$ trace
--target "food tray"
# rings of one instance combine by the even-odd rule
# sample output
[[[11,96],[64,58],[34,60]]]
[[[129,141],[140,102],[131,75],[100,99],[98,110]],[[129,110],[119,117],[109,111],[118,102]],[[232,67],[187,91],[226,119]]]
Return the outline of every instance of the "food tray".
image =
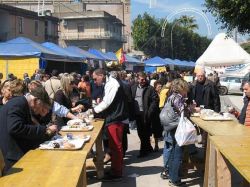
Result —
[[[200,117],[200,113],[194,113],[190,116],[195,117]]]
[[[85,132],[90,131],[95,127],[93,125],[85,126],[80,125],[75,128],[67,125],[68,126],[63,126],[61,129],[61,131],[72,132]]]
[[[41,144],[40,145],[39,149],[44,150],[71,150],[69,151],[77,150],[81,149],[83,147],[84,143],[90,140],[90,135],[86,135],[82,138],[76,137],[78,136],[71,138],[73,139],[67,139],[63,138],[49,141],[47,141]],[[55,148],[50,145],[53,143],[57,143],[62,144],[63,141],[68,141],[70,143],[75,145],[75,147],[71,148],[64,148],[63,145],[60,145],[60,148]]]
[[[202,120],[207,121],[231,121],[234,119],[230,117],[226,117],[220,116],[222,117],[201,117]]]

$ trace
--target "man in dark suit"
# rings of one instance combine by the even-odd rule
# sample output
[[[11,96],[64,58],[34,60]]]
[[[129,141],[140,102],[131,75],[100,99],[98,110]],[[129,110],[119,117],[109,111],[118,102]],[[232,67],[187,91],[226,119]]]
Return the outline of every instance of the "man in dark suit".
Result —
[[[27,152],[38,147],[40,143],[50,139],[57,130],[57,125],[52,125],[48,127],[39,125],[34,125],[31,118],[31,112],[38,115],[44,116],[48,113],[51,106],[51,101],[47,93],[43,87],[39,87],[24,96],[16,97],[10,100],[6,105],[1,108],[0,115],[0,148],[3,154],[5,163],[4,173]]]
[[[197,80],[192,83],[189,94],[189,102],[193,102],[195,101],[196,106],[197,104],[197,110],[200,110],[200,106],[202,106],[203,105],[205,109],[210,109],[215,111],[216,112],[220,112],[221,108],[220,99],[217,87],[216,86],[213,82],[207,79],[205,75],[205,71],[203,70],[199,70],[196,72],[196,76]]]
[[[136,121],[138,134],[139,137],[141,142],[140,151],[138,157],[142,157],[147,156],[147,154],[153,151],[153,149],[150,142],[151,130],[150,123],[151,125],[153,114],[156,113],[159,109],[159,98],[153,87],[149,85],[146,79],[146,74],[142,72],[141,71],[138,75],[138,84],[134,84],[131,88],[132,95],[134,106],[133,110],[134,110],[133,114],[135,115],[134,117]]]

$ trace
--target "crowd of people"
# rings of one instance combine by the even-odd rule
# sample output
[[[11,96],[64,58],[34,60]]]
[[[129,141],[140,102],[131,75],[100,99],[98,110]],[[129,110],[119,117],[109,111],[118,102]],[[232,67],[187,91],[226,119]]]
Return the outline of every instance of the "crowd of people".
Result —
[[[40,70],[36,70],[34,74],[30,77],[26,72],[21,80],[10,73],[7,79],[1,81],[0,108],[0,148],[3,154],[5,163],[4,173],[27,152],[38,147],[43,142],[52,138],[60,128],[66,124],[68,120],[78,118],[76,114],[87,110],[92,109],[95,116],[104,118],[103,142],[105,155],[104,163],[111,161],[111,171],[104,177],[104,181],[117,181],[122,179],[123,173],[123,157],[125,156],[128,145],[127,133],[129,133],[129,128],[133,129],[136,127],[140,141],[140,148],[137,155],[138,159],[146,157],[152,153],[159,151],[158,142],[161,138],[164,142],[163,155],[163,170],[160,175],[162,179],[168,179],[172,186],[179,186],[183,185],[181,178],[181,170],[183,150],[184,146],[178,146],[174,136],[182,112],[189,118],[192,112],[199,112],[201,108],[211,109],[217,112],[221,111],[220,97],[218,91],[218,83],[210,79],[206,78],[204,70],[198,70],[195,75],[189,72],[183,72],[169,71],[162,73],[147,74],[143,72],[136,73],[123,71],[106,71],[103,69],[88,70],[84,75],[73,73],[59,73],[56,69],[49,74],[45,74]],[[159,114],[164,107],[168,113],[168,117],[169,123],[176,124],[175,128],[170,129],[161,124]],[[240,117],[240,122],[244,124],[247,118],[247,125],[250,119],[248,109],[250,105],[247,99],[244,106],[245,114],[240,114],[233,110],[231,112]],[[250,83],[247,82],[243,88],[247,98],[249,98]],[[185,81],[185,76],[192,76],[195,80],[191,82]],[[189,146],[188,149],[195,151],[195,146]],[[154,145],[152,145],[152,137],[154,140]]]

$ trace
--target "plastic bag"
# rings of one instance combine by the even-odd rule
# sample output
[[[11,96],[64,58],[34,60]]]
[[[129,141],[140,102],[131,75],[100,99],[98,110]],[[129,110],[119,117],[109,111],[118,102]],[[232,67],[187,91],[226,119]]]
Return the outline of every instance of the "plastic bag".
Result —
[[[185,117],[184,116],[184,111],[183,113],[182,111],[181,116],[175,135],[175,137],[176,141],[180,147],[181,146],[185,145],[194,144],[197,140],[197,132],[195,128],[191,122]]]

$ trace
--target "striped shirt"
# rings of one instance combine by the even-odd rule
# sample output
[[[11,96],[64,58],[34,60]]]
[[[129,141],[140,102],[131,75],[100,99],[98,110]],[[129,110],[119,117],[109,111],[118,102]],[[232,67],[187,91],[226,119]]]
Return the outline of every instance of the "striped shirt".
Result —
[[[248,105],[246,111],[245,124],[244,122],[245,126],[250,126],[250,102],[248,102]]]

